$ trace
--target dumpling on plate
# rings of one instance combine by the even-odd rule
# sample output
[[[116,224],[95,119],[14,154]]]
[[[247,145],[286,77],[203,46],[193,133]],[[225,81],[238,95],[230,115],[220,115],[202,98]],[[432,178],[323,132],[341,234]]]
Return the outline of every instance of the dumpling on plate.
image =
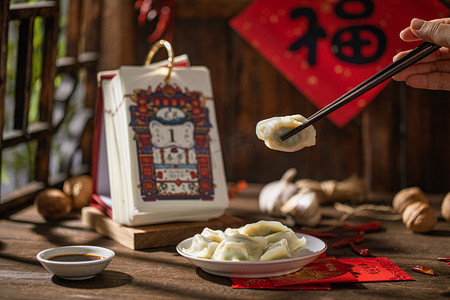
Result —
[[[271,234],[267,236],[266,237],[269,243],[276,243],[280,241],[281,240],[286,240],[288,247],[289,253],[293,253],[304,248],[306,244],[306,240],[305,237],[299,238],[297,236],[293,231],[286,231],[282,232],[278,232]]]
[[[214,260],[227,261],[258,261],[262,255],[263,251],[267,245],[267,240],[263,237],[251,237],[246,235],[240,234],[236,234],[236,235],[225,237],[225,239],[220,242],[216,249],[211,258]]]
[[[290,137],[284,141],[281,140],[281,136],[293,129],[304,123],[307,119],[299,114],[291,115],[292,116],[274,117],[257,122],[256,130],[256,134],[259,139],[263,140],[268,148],[281,151],[290,152],[298,151],[303,148],[315,145],[316,141],[316,131],[313,126],[309,126],[298,133]]]
[[[215,242],[205,237],[200,234],[196,234],[193,238],[191,245],[188,249],[183,249],[184,251],[185,252],[194,256],[202,258],[211,258],[211,257],[219,244],[218,242]]]
[[[219,230],[213,230],[207,227],[205,227],[202,232],[201,235],[212,241],[220,243],[225,237],[225,235],[223,231]]]
[[[223,231],[219,230],[213,230],[207,227],[204,228],[201,234],[197,234],[192,238],[192,242],[188,249],[182,248],[183,252],[197,257],[220,261],[263,261],[280,259],[294,257],[297,251],[304,248],[307,240],[303,237],[299,239],[293,230],[278,221],[270,221],[262,220],[255,223],[250,223],[238,228],[228,228]]]
[[[288,243],[286,239],[282,239],[274,243],[272,243],[268,245],[260,259],[260,261],[265,261],[282,259],[291,258],[291,252],[290,254]]]
[[[273,233],[287,231],[291,230],[290,228],[277,221],[268,221],[262,220],[255,223],[251,223],[244,226],[239,229],[239,232],[246,235],[251,236],[266,236]]]
[[[224,232],[225,236],[230,236],[235,235],[240,233],[239,230],[239,228],[226,228]]]

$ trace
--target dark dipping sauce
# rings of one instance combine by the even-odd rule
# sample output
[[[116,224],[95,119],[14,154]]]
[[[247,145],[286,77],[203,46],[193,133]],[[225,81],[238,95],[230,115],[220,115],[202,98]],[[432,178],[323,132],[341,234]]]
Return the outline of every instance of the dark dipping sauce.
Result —
[[[104,259],[105,257],[97,255],[91,254],[66,254],[62,255],[57,255],[49,258],[47,259],[53,261],[66,262],[79,262],[94,261]]]

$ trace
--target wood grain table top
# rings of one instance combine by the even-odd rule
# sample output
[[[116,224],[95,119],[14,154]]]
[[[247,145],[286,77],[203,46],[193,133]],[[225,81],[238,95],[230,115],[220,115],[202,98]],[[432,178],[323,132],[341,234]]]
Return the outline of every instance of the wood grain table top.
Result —
[[[65,219],[56,221],[47,221],[38,215],[34,207],[30,206],[6,218],[0,220],[0,299],[112,299],[274,299],[287,299],[305,297],[313,299],[444,299],[450,297],[450,267],[436,259],[450,256],[450,224],[440,217],[437,226],[429,234],[416,234],[409,231],[401,221],[382,221],[383,230],[366,235],[363,246],[370,249],[372,256],[388,258],[412,277],[414,281],[331,284],[331,290],[283,290],[233,289],[229,278],[209,274],[196,267],[177,253],[174,246],[134,250],[126,247],[83,226],[79,214],[75,213]],[[76,281],[64,280],[52,275],[42,267],[36,258],[36,254],[43,249],[61,246],[84,244],[106,247],[116,252],[116,256],[105,270],[88,280]],[[252,191],[231,199],[228,213],[249,222],[270,218],[258,211],[257,192]],[[326,255],[341,258],[359,257],[348,247],[335,249],[329,247]],[[416,265],[423,265],[434,269],[438,276],[431,276],[414,272],[410,269]],[[339,238],[328,238],[323,240],[329,245],[341,238],[352,235],[348,230],[337,228],[331,232],[338,234]],[[337,213],[332,206],[323,207],[324,219],[332,220]],[[438,213],[441,198],[437,197],[433,204]],[[354,222],[371,221],[359,217],[348,220]]]

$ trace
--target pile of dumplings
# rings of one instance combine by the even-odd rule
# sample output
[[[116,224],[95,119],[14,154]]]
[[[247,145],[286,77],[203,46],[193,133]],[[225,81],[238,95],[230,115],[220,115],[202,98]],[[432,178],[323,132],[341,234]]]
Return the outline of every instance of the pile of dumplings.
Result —
[[[191,246],[182,250],[188,254],[198,257],[220,261],[266,261],[290,258],[295,256],[296,253],[305,247],[306,243],[305,237],[298,238],[293,230],[277,221],[259,221],[259,222],[248,224],[239,228],[228,228],[224,231],[211,229],[206,227],[201,234],[196,234],[193,238]]]

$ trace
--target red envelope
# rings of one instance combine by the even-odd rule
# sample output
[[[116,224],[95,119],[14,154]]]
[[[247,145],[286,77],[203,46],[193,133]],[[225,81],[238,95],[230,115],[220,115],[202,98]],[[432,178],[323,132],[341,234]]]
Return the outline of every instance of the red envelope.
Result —
[[[256,289],[287,289],[310,290],[330,290],[330,283],[307,284],[303,284],[284,286],[275,286],[269,278],[257,278],[253,279],[249,278],[231,278],[233,283],[232,288]]]
[[[415,280],[395,264],[387,258],[383,257],[343,259],[337,259],[333,257],[320,258],[305,266],[299,271],[286,275],[267,278],[258,278],[254,279],[244,278],[231,278],[233,282],[232,288],[271,289],[287,289],[330,290],[330,283],[378,282],[383,281],[392,281]]]
[[[275,287],[302,284],[333,283],[390,281],[415,280],[390,260],[384,257],[376,257],[374,258],[333,259],[328,258],[324,259],[319,259],[311,263],[294,273],[270,278]]]
[[[401,50],[405,50],[418,45],[417,43],[405,43],[399,37],[399,32],[410,24],[411,19],[415,17],[427,20],[446,17],[449,11],[439,0],[392,0],[387,2],[383,0],[315,0],[285,0],[281,1],[265,0],[256,0],[240,14],[230,21],[230,25],[286,77],[295,86],[319,108],[323,107],[373,75],[391,63],[393,56]],[[342,127],[357,115],[387,85],[386,81],[328,116],[337,126]]]
[[[318,259],[307,265],[298,271],[293,273],[281,276],[271,277],[270,278],[274,286],[278,287],[302,284],[314,284],[352,282],[357,282],[357,278],[355,278],[349,270],[349,266],[340,262],[334,258],[329,258]]]
[[[358,282],[388,281],[392,281],[415,280],[410,275],[405,272],[390,260],[384,257],[375,257],[373,258],[363,258],[343,259],[339,259],[338,261],[349,266],[349,269],[352,274],[356,278]]]

